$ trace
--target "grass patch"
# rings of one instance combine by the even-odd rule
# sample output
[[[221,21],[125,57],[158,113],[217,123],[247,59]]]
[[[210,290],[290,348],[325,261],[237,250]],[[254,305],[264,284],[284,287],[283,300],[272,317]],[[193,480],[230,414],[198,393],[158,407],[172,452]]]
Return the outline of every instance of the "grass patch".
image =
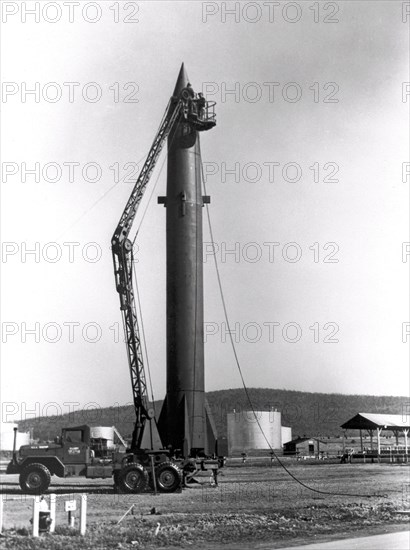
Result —
[[[358,531],[365,526],[370,527],[392,523],[405,525],[409,519],[396,515],[397,507],[390,503],[369,504],[353,503],[349,504],[324,504],[287,509],[277,512],[261,511],[230,513],[185,513],[146,517],[131,516],[119,526],[114,522],[102,524],[91,524],[84,538],[80,536],[79,531],[65,526],[57,527],[55,534],[47,534],[35,539],[20,531],[10,530],[5,532],[5,549],[21,550],[41,548],[45,550],[87,550],[133,548],[144,548],[148,550],[161,547],[171,547],[188,548],[194,545],[201,546],[222,544],[228,541],[232,544],[248,542],[252,543],[275,540],[288,540],[303,536],[307,539],[331,533],[344,533],[347,524],[351,532]]]

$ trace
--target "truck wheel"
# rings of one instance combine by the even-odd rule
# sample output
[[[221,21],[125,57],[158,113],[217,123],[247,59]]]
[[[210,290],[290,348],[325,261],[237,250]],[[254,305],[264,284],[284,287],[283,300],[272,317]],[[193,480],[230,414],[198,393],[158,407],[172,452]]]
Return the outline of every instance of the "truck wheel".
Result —
[[[172,463],[165,462],[158,465],[155,470],[156,480],[159,491],[166,493],[174,492],[181,487],[182,479],[182,473],[180,469],[176,465]]]
[[[47,467],[40,463],[34,463],[27,466],[20,475],[19,480],[20,486],[24,493],[39,495],[45,492],[49,487],[51,479],[51,474]]]
[[[144,491],[147,486],[148,480],[148,474],[146,470],[139,464],[135,463],[131,463],[126,466],[121,470],[120,470],[116,481],[121,491],[127,493],[138,493]]]

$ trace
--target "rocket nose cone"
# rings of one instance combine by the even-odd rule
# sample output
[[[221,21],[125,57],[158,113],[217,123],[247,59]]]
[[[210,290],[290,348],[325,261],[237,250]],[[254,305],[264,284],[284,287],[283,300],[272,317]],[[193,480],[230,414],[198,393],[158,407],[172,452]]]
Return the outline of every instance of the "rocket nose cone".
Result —
[[[189,79],[185,69],[184,63],[182,63],[178,77],[176,83],[173,95],[175,96],[179,94],[187,85],[189,81]]]

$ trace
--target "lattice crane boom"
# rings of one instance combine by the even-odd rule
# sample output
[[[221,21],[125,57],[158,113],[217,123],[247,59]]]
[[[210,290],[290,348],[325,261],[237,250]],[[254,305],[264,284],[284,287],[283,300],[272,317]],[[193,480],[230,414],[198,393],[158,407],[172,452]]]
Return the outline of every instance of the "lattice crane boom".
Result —
[[[132,448],[140,448],[144,432],[146,421],[151,420],[153,415],[148,408],[148,397],[141,338],[138,322],[136,303],[132,277],[133,273],[133,246],[128,237],[149,180],[156,164],[166,139],[182,111],[184,102],[181,98],[176,102],[171,99],[166,110],[145,162],[125,207],[111,241],[115,276],[116,288],[120,296],[120,307],[122,314],[131,379],[134,405],[136,414],[136,420],[132,443]],[[151,436],[151,447],[154,443]]]

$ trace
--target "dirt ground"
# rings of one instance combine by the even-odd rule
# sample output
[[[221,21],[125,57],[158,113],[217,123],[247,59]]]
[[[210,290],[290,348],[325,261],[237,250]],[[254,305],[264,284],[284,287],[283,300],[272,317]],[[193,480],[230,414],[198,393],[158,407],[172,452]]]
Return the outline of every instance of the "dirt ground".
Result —
[[[119,495],[114,493],[111,480],[61,479],[54,477],[49,491],[57,494],[56,534],[42,536],[37,540],[29,537],[32,498],[22,495],[18,483],[18,476],[0,476],[4,505],[3,536],[0,541],[3,548],[24,549],[91,549],[166,548],[170,550],[174,548],[225,549],[249,549],[280,548],[305,542],[322,541],[353,536],[375,534],[408,528],[410,504],[410,466],[402,464],[327,464],[323,462],[314,464],[292,463],[289,469],[304,483],[317,490],[332,493],[328,495],[310,491],[297,483],[279,465],[231,463],[223,470],[217,487],[210,486],[208,477],[203,477],[203,483],[174,494]],[[64,502],[73,498],[79,503],[81,493],[88,493],[87,534],[81,538],[78,533],[78,509],[75,529],[68,528]],[[118,524],[119,520],[133,504],[131,512]]]

